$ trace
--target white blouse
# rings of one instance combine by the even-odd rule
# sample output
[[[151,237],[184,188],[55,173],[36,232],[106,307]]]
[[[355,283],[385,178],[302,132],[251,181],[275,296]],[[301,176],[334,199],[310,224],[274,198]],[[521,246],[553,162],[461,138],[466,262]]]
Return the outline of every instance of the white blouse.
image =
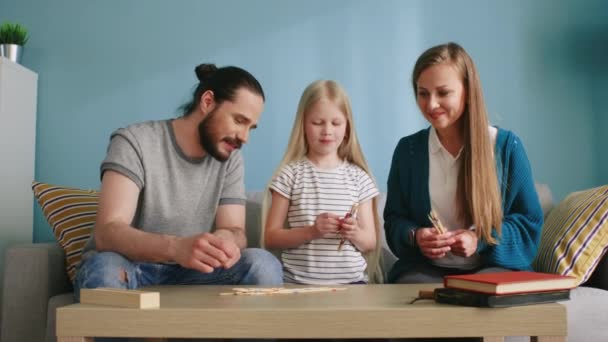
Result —
[[[458,208],[456,194],[459,172],[462,161],[462,148],[455,158],[444,147],[441,143],[435,129],[431,126],[429,137],[429,190],[431,203],[431,207],[437,214],[444,226],[451,231],[469,227],[464,227],[464,221],[458,217],[456,208]],[[481,262],[479,255],[475,254],[467,258],[455,255],[449,252],[445,257],[431,260],[436,266],[465,269],[472,269],[478,267]],[[497,133],[497,128],[489,126],[489,134],[494,146]]]

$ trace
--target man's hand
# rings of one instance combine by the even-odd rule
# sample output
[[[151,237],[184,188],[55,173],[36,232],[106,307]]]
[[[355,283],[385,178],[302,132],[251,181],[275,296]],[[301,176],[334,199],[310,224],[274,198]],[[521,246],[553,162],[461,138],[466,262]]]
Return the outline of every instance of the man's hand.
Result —
[[[456,255],[464,257],[469,257],[475,253],[477,249],[478,242],[478,238],[475,232],[470,230],[460,229],[453,232],[455,241],[451,246],[452,252]]]
[[[339,222],[340,217],[338,215],[331,213],[322,213],[316,217],[314,224],[312,227],[313,231],[313,238],[316,239],[321,238],[329,233],[337,233],[339,228],[340,220]]]
[[[443,234],[438,233],[435,228],[420,228],[416,230],[416,241],[423,255],[430,259],[436,259],[444,257],[451,249],[451,245],[455,242],[452,232],[447,232]]]
[[[233,228],[225,227],[223,228],[217,228],[213,233],[215,236],[225,240],[225,246],[231,250],[236,249],[233,254],[238,255],[238,258],[232,264],[236,263],[240,257],[240,251],[242,248],[246,248],[247,240],[244,230],[239,228]]]
[[[240,250],[236,244],[231,240],[220,237],[210,233],[204,233],[194,236],[177,239],[174,251],[174,260],[183,267],[197,270],[204,273],[211,273],[216,268],[222,267],[227,269],[233,266],[240,258]]]

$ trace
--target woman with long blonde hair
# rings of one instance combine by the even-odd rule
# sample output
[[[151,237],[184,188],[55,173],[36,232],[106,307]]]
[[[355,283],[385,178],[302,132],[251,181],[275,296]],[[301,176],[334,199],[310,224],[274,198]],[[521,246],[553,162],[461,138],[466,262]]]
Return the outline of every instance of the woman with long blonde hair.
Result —
[[[531,270],[531,264],[537,250],[543,219],[542,211],[534,185],[531,169],[521,140],[512,132],[489,125],[478,73],[472,60],[463,48],[454,42],[429,48],[417,60],[412,75],[412,85],[419,108],[431,127],[401,139],[394,152],[388,182],[387,202],[384,213],[386,237],[389,246],[398,259],[389,274],[389,281],[403,283],[441,282],[444,275],[511,270]]]
[[[301,97],[287,150],[268,187],[263,209],[263,245],[268,248],[282,250],[281,258],[283,263],[285,282],[316,285],[381,282],[382,278],[379,269],[379,222],[376,208],[376,198],[379,193],[364,157],[356,135],[351,107],[345,91],[336,81],[320,80],[308,85]]]

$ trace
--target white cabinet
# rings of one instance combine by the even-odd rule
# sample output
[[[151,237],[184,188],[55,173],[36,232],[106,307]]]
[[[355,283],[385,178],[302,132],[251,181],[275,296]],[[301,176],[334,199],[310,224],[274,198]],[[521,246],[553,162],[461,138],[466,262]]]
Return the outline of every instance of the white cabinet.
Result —
[[[33,197],[31,189],[31,183],[34,179],[37,93],[37,87],[38,75],[30,70],[3,57],[0,57],[0,282],[3,276],[4,256],[7,246],[19,243],[32,243],[33,227]]]

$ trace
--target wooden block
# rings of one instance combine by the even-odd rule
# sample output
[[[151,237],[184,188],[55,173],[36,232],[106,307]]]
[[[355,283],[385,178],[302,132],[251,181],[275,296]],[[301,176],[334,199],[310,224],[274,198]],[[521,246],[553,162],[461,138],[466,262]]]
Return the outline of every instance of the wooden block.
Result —
[[[80,302],[84,304],[93,304],[132,308],[147,309],[160,307],[160,296],[159,292],[153,292],[134,290],[121,289],[103,288],[97,288],[95,289],[81,289],[80,294]]]

